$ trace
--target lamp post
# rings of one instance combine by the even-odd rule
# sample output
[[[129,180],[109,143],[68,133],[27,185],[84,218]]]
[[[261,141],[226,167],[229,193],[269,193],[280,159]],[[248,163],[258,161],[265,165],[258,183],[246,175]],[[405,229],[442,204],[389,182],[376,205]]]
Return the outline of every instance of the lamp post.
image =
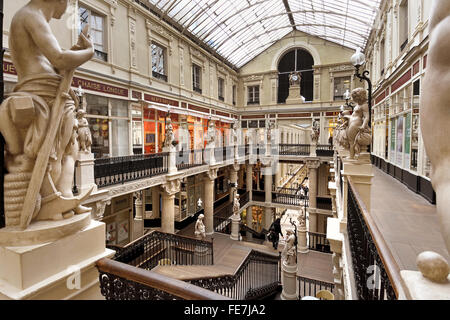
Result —
[[[361,75],[360,70],[360,68],[366,63],[365,56],[361,51],[359,47],[351,58],[351,63],[354,65],[355,69],[355,76],[360,79],[360,82],[364,81],[363,80],[367,82],[368,86],[368,100],[369,116],[369,120],[368,125],[370,129],[372,125],[372,83],[369,77],[367,76],[371,73],[367,70],[364,70]],[[372,142],[369,148],[369,152],[370,154]],[[370,139],[373,139],[373,135],[371,134],[372,138]]]

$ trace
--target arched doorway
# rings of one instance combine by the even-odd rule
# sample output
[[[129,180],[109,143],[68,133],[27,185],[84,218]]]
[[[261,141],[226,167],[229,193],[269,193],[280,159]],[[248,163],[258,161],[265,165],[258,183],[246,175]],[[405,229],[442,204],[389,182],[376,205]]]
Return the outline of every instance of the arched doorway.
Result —
[[[289,74],[294,71],[300,71],[302,76],[301,85],[301,94],[305,99],[307,101],[313,101],[313,70],[314,60],[311,54],[307,51],[301,48],[297,48],[289,51],[282,57],[278,65],[279,78],[278,93],[278,103],[285,103],[289,93]]]

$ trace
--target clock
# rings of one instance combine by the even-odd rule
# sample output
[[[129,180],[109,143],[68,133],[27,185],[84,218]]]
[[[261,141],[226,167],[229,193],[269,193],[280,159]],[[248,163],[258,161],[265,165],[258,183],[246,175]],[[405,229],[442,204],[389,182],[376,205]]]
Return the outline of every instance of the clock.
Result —
[[[299,80],[298,79],[298,75],[296,74],[295,74],[292,76],[292,80],[295,81]]]

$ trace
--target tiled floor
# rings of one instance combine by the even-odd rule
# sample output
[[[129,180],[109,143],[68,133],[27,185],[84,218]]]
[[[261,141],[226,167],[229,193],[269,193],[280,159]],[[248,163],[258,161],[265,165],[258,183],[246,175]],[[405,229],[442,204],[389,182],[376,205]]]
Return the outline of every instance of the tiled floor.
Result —
[[[411,191],[399,181],[374,167],[374,177],[372,182],[371,197],[371,212],[391,251],[401,270],[417,270],[416,262],[416,258],[419,253],[430,250],[438,253],[442,255],[450,262],[450,257],[447,251],[441,234],[435,205],[431,204],[421,196]]]

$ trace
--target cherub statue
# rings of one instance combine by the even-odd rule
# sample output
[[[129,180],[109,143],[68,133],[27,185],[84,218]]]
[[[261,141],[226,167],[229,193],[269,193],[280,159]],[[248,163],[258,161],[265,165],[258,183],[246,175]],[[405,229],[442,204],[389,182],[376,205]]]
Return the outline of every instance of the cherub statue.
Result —
[[[233,202],[233,214],[238,214],[240,209],[239,193],[235,192],[235,196]]]
[[[347,138],[347,134],[346,131],[348,127],[348,124],[351,114],[349,110],[342,110],[339,115],[338,118],[338,124],[335,130],[335,137],[334,141],[337,145],[346,149],[349,149],[350,146]]]
[[[207,137],[206,139],[208,148],[209,147],[214,147],[215,141],[215,136],[216,134],[215,129],[215,125],[214,121],[209,121],[207,132]]]
[[[351,116],[349,117],[348,126],[346,130],[346,134],[348,141],[349,145],[350,159],[354,159],[365,148],[371,143],[371,131],[368,125],[369,119],[369,111],[367,101],[367,90],[363,88],[356,88],[351,92],[352,100],[357,104],[355,107]]]
[[[205,215],[201,214],[198,217],[198,218],[195,225],[195,229],[194,233],[196,237],[202,239],[202,240],[206,238],[206,235],[205,226],[203,222],[204,216]]]
[[[86,153],[91,153],[92,138],[90,130],[88,121],[85,117],[86,113],[86,111],[82,109],[79,109],[76,114],[76,116],[78,123],[78,137],[79,147],[80,151],[82,151]]]

